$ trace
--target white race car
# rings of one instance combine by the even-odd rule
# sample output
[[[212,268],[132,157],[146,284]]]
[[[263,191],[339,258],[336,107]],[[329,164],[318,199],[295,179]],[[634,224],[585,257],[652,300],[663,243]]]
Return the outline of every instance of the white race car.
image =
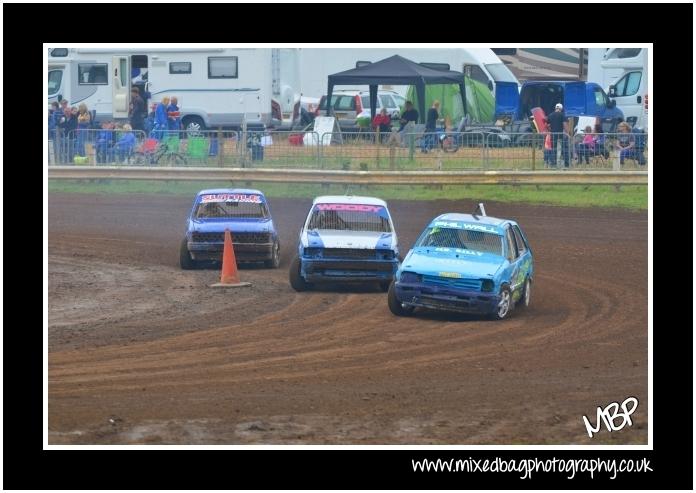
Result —
[[[300,233],[298,255],[291,263],[289,277],[291,286],[298,291],[304,291],[317,282],[357,282],[376,281],[385,292],[388,288],[399,265],[398,239],[385,201],[376,198],[355,196],[322,196],[315,199]]]

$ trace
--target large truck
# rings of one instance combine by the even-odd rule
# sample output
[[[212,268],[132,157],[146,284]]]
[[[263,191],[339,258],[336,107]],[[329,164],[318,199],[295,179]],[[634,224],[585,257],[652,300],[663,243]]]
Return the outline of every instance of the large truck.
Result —
[[[221,48],[164,48],[142,49],[88,48],[49,48],[48,53],[48,103],[64,98],[72,105],[85,103],[90,110],[96,110],[96,121],[127,119],[132,88],[137,87],[149,104],[159,102],[165,96],[177,96],[184,127],[190,132],[218,126],[233,127],[241,126],[244,121],[250,125],[278,125],[293,118],[293,111],[297,111],[299,76],[297,49]]]
[[[648,48],[599,48],[590,50],[589,56],[588,79],[601,85],[624,113],[627,122],[636,128],[648,131]]]

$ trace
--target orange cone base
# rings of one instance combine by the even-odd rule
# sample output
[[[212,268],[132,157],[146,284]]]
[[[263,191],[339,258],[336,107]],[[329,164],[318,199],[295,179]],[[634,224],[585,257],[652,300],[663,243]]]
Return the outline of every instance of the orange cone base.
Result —
[[[238,283],[217,283],[210,285],[209,286],[209,287],[216,288],[231,288],[246,287],[251,286],[251,283],[247,282],[240,282]]]

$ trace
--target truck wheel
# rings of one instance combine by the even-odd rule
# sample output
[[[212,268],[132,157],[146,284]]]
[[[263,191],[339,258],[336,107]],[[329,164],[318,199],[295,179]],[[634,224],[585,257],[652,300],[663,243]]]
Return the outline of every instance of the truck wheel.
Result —
[[[388,305],[390,310],[394,315],[399,316],[409,316],[414,312],[414,307],[405,307],[396,297],[395,289],[395,285],[392,281],[388,289]]]
[[[265,267],[270,268],[278,268],[280,264],[279,242],[275,242],[273,247],[272,258],[269,260],[264,261]]]
[[[187,238],[185,237],[182,241],[180,247],[180,267],[185,270],[189,270],[197,268],[197,263],[192,259],[187,245]]]
[[[300,273],[301,263],[299,257],[295,257],[292,262],[290,266],[289,275],[289,279],[291,287],[296,291],[300,292],[308,290],[311,286],[311,284],[307,283]]]
[[[500,300],[497,305],[495,310],[491,316],[496,320],[501,320],[506,318],[510,312],[512,304],[511,292],[508,286],[502,286],[500,293]]]

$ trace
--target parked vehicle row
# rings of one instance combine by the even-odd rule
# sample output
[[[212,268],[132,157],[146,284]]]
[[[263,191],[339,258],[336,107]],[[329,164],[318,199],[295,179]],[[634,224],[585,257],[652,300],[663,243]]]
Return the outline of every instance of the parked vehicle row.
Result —
[[[534,271],[532,250],[525,234],[515,221],[487,216],[481,203],[474,214],[450,213],[439,215],[429,223],[411,249],[402,258],[395,226],[386,201],[372,197],[350,196],[322,196],[315,198],[300,230],[296,251],[289,269],[289,284],[298,292],[307,291],[326,283],[377,283],[387,295],[387,305],[395,316],[408,316],[421,309],[488,315],[495,319],[505,319],[514,307],[527,307],[530,302]],[[192,269],[205,262],[220,261],[223,251],[225,229],[231,232],[237,263],[262,262],[268,268],[280,267],[280,243],[267,201],[262,191],[251,189],[211,189],[198,192],[187,220],[186,233],[180,247],[180,264],[183,269]]]

